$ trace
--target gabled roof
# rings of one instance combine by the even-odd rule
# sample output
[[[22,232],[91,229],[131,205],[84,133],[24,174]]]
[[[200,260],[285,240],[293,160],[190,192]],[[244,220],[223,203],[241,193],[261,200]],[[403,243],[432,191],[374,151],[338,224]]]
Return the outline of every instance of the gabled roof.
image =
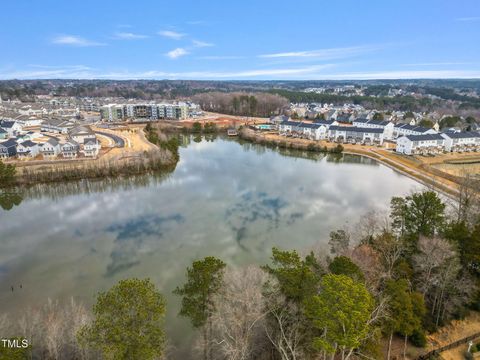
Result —
[[[364,133],[383,133],[383,129],[379,128],[365,128],[353,126],[331,126],[328,130],[341,131],[353,132]]]
[[[354,122],[365,123],[369,122],[369,119],[368,119],[364,117],[360,117],[362,118],[358,118],[354,120]]]
[[[314,123],[302,123],[302,124],[298,126],[302,128],[307,128],[318,129],[321,125],[322,124]]]
[[[74,128],[70,131],[70,135],[72,136],[84,134],[94,135],[94,133],[92,129],[90,127],[86,126],[79,126]]]
[[[18,142],[14,140],[16,139],[7,139],[9,140],[0,143],[0,146],[3,146],[8,148],[9,147],[16,147],[18,143],[16,143]]]
[[[98,140],[96,139],[89,139],[85,141],[84,144],[85,145],[96,145],[98,144]]]
[[[406,124],[398,124],[394,126],[396,127],[394,128],[401,129],[405,129],[422,133],[424,133],[432,129],[424,127],[414,125]]]
[[[447,136],[452,139],[469,138],[476,138],[480,137],[480,133],[476,132],[447,132],[443,134],[443,135]]]
[[[315,125],[316,124],[323,125],[331,125],[336,121],[334,120],[329,120],[318,119],[314,120]]]
[[[286,120],[288,121],[283,121],[279,124],[281,125],[292,126],[298,126],[303,122],[294,121],[290,121]]]
[[[38,144],[29,140],[28,140],[23,142],[20,144],[24,147],[32,147],[37,145]]]
[[[368,124],[371,124],[385,126],[387,125],[391,122],[384,120],[372,120],[368,121]]]
[[[78,147],[79,145],[76,141],[72,140],[68,140],[67,142],[62,145],[62,147],[65,146],[73,146]]]
[[[59,142],[58,140],[54,138],[50,138],[46,143],[47,143],[53,146],[56,146],[60,143]]]
[[[444,140],[444,138],[439,134],[423,134],[419,135],[410,135],[404,136],[411,141],[416,141],[435,140]]]
[[[17,122],[13,121],[1,121],[0,126],[5,129],[8,128],[12,128],[15,124]]]
[[[7,131],[0,127],[0,134],[3,133],[7,133]]]

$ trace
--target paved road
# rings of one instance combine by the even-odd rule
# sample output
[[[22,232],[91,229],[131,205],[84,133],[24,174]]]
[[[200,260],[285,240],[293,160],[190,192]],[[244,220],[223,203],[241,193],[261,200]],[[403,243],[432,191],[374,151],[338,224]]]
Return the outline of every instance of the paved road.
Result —
[[[95,133],[109,138],[115,143],[114,147],[121,148],[125,147],[125,142],[123,138],[119,136],[106,132],[99,131],[95,131]]]

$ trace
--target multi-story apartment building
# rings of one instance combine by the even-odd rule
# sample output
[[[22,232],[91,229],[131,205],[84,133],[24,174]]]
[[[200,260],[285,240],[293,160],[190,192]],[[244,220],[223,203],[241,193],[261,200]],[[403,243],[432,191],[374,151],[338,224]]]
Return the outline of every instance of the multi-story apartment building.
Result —
[[[175,104],[168,104],[164,103],[156,104],[142,104],[114,104],[106,105],[101,108],[101,115],[103,120],[108,121],[119,121],[128,119],[137,120],[148,120],[171,119],[185,119],[188,115],[188,105],[183,103]]]

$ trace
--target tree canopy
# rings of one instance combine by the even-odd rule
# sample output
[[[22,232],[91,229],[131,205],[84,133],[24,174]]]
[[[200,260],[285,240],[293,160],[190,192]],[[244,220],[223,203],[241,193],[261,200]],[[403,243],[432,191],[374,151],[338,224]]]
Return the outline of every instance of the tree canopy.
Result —
[[[152,282],[148,279],[128,279],[121,281],[109,290],[98,294],[96,303],[93,308],[94,319],[92,323],[82,328],[78,335],[80,342],[88,346],[99,349],[107,359],[153,359],[159,357],[163,352],[165,344],[165,336],[163,328],[163,322],[166,306],[164,298],[155,288]]]

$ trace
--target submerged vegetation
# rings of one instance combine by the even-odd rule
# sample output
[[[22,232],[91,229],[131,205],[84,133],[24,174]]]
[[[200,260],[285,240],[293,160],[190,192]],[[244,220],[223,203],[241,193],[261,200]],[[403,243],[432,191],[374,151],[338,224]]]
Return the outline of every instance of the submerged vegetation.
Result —
[[[210,256],[193,262],[186,270],[186,281],[173,292],[181,298],[180,316],[187,317],[200,336],[194,347],[195,358],[212,359],[343,359],[411,357],[417,354],[408,344],[424,348],[427,334],[480,308],[480,202],[477,194],[465,189],[452,207],[448,206],[434,191],[426,190],[403,197],[392,197],[388,221],[382,216],[373,212],[367,213],[353,231],[346,229],[332,230],[328,243],[331,251],[298,251],[273,248],[270,262],[263,266],[231,267],[218,258]],[[0,323],[0,331],[11,338],[21,337],[37,339],[25,353],[39,359],[95,359],[100,358],[141,359],[169,358],[169,347],[162,327],[166,304],[163,297],[149,280],[130,279],[121,281],[107,292],[99,294],[92,313],[73,302],[63,307],[51,302],[34,316],[14,320],[5,316]],[[391,345],[394,337],[400,338],[404,345],[399,350]]]

